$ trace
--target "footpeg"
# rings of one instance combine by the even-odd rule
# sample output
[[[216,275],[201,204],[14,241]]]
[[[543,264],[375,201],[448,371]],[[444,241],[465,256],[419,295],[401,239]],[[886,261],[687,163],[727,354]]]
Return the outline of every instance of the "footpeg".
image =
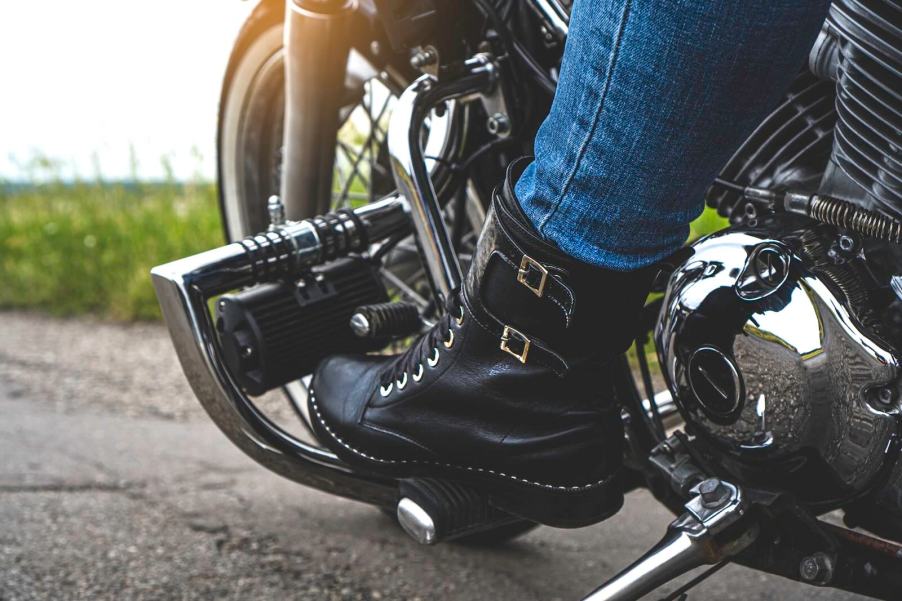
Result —
[[[397,508],[397,518],[403,529],[415,540],[421,544],[431,545],[441,541],[449,540],[520,520],[491,506],[486,496],[472,488],[453,482],[429,479],[409,479],[402,481],[399,488],[400,498]]]
[[[735,485],[712,478],[699,483],[690,491],[695,495],[685,506],[686,512],[672,522],[665,537],[645,555],[585,598],[584,601],[630,601],[635,600],[677,577],[697,567],[720,563],[741,552],[755,540],[758,532],[757,524],[745,520],[747,504],[741,490]]]

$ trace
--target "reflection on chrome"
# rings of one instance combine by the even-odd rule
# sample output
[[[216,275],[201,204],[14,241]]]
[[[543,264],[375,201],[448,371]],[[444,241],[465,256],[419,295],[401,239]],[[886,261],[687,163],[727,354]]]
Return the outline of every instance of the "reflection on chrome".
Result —
[[[873,393],[883,386],[895,386],[900,364],[892,348],[864,325],[860,311],[829,277],[830,262],[817,254],[823,245],[812,246],[778,224],[754,230],[728,230],[696,243],[693,256],[671,276],[656,336],[662,368],[670,389],[683,414],[705,440],[739,459],[730,469],[748,474],[776,474],[789,489],[799,482],[824,481],[824,485],[794,491],[809,502],[825,502],[839,488],[845,496],[867,489],[886,463],[886,451],[898,428],[898,411],[873,404]],[[847,279],[844,286],[859,285]]]

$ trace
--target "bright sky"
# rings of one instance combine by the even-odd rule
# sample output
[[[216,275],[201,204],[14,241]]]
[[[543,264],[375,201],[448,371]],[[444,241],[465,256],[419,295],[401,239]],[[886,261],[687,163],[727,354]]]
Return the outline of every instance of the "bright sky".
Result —
[[[98,166],[103,177],[112,179],[130,176],[130,146],[135,149],[140,178],[162,177],[161,157],[169,157],[178,178],[189,178],[198,173],[210,179],[215,175],[215,124],[219,89],[231,45],[252,4],[239,0],[4,0],[0,6],[0,179],[18,179],[29,176],[23,168],[39,155],[62,161],[64,177],[94,178]]]

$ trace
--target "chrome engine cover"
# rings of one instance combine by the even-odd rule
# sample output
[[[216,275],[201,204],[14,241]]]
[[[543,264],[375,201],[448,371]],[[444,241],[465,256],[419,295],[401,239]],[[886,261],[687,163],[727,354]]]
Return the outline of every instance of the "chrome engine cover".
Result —
[[[656,334],[661,370],[691,432],[717,456],[720,467],[742,483],[791,491],[806,503],[832,505],[881,484],[895,460],[900,411],[898,382],[899,360],[894,350],[874,332],[862,306],[863,288],[851,262],[839,266],[827,258],[825,243],[810,231],[794,231],[782,222],[754,228],[731,228],[695,243],[693,255],[671,275]]]

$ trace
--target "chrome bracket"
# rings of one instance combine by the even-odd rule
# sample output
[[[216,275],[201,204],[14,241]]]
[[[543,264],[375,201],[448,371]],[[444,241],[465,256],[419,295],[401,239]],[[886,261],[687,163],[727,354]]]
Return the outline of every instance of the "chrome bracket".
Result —
[[[694,495],[685,505],[686,512],[671,523],[664,538],[645,555],[586,597],[583,601],[634,601],[675,578],[697,567],[721,563],[745,549],[756,539],[758,532],[757,523],[742,524],[748,505],[740,488],[730,483],[709,478],[692,488]]]

